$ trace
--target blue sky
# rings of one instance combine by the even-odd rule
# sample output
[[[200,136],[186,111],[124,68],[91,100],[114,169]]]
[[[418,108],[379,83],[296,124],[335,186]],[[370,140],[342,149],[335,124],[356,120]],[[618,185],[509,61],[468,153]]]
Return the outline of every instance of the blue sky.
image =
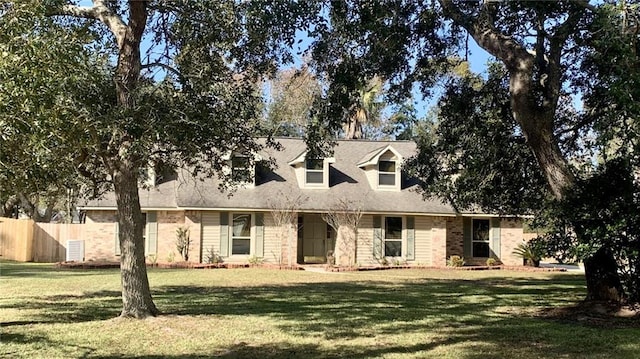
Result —
[[[490,59],[490,55],[485,51],[477,46],[473,39],[469,39],[469,61],[470,69],[476,73],[484,73],[486,68],[487,61]],[[422,95],[417,88],[414,92],[414,97],[415,107],[418,118],[423,118],[430,108],[435,105],[438,95],[436,91],[431,98],[423,98]],[[309,45],[310,41],[306,36],[306,31],[304,32],[299,32],[298,39],[303,40],[300,42],[295,42],[294,54],[303,52]],[[92,6],[92,0],[77,0],[76,3],[82,6]],[[295,60],[294,66],[300,66],[303,62],[302,56],[297,56]],[[148,38],[143,44],[143,49],[150,46],[150,41]],[[158,75],[162,76],[160,72]],[[290,67],[290,65],[284,67]]]

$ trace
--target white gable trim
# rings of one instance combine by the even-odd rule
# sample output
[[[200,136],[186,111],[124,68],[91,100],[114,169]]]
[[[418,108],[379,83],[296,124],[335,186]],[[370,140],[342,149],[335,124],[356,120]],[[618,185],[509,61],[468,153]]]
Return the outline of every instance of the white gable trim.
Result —
[[[376,152],[370,159],[362,161],[356,165],[361,168],[368,166],[373,166],[378,164],[380,157],[388,151],[391,151],[397,159],[397,163],[402,163],[404,158],[401,154],[390,145],[387,146]]]
[[[304,164],[306,160],[306,156],[309,151],[305,150],[293,159],[287,163],[290,166],[295,166],[299,164]],[[336,161],[334,157],[327,157],[322,159],[327,163],[332,164],[336,162]]]

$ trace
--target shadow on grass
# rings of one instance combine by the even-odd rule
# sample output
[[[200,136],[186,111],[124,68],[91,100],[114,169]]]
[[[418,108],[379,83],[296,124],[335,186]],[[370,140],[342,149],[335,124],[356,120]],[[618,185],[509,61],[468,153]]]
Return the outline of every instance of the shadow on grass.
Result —
[[[557,281],[553,280],[494,278],[487,282],[480,280],[427,280],[410,283],[392,284],[385,282],[334,282],[271,286],[222,288],[193,286],[168,286],[157,288],[154,294],[155,301],[165,313],[177,315],[226,315],[239,316],[252,315],[273,317],[282,329],[300,335],[322,335],[325,339],[342,338],[352,338],[379,333],[394,333],[399,330],[412,331],[429,330],[445,325],[453,327],[458,326],[481,325],[486,322],[498,307],[517,307],[521,308],[570,304],[584,292],[579,280],[573,280],[563,277]],[[376,324],[376,333],[369,333],[372,324]],[[562,291],[564,295],[558,297],[558,291]]]
[[[117,291],[98,291],[75,295],[59,295],[39,297],[29,297],[13,301],[8,304],[0,304],[0,309],[37,310],[38,314],[33,316],[31,320],[0,322],[0,326],[4,327],[51,323],[71,323],[110,319],[119,315],[122,308],[121,292]]]
[[[216,352],[205,355],[195,355],[161,356],[154,355],[144,356],[137,356],[134,358],[145,359],[176,358],[219,358],[230,359],[241,358],[254,359],[307,358],[352,358],[357,359],[361,358],[382,357],[389,354],[406,353],[414,353],[424,351],[428,351],[440,345],[450,344],[451,340],[444,340],[430,343],[423,343],[407,346],[390,345],[382,347],[354,347],[336,346],[332,348],[326,348],[319,345],[311,344],[302,344],[294,345],[290,343],[283,342],[277,343],[271,343],[267,345],[252,345],[242,342],[228,348],[223,352]],[[112,358],[121,358],[121,356],[104,356],[103,359]]]
[[[4,260],[0,260],[0,277],[5,278],[24,278],[31,277],[44,279],[47,278],[58,278],[64,276],[92,276],[108,274],[119,272],[119,269],[101,269],[83,270],[63,268],[56,268],[54,263],[23,263]]]
[[[82,345],[76,345],[65,343],[60,343],[55,341],[51,341],[48,337],[41,335],[36,335],[32,334],[26,335],[20,333],[4,332],[4,331],[0,333],[0,343],[7,345],[12,344],[19,344],[32,345],[37,344],[43,347],[65,347],[71,349],[76,352],[82,352],[82,357],[86,357],[96,350],[94,348]],[[4,351],[0,352],[0,356],[6,358],[16,358],[25,357],[25,353],[18,350],[13,351]],[[2,327],[6,326],[3,322]]]
[[[302,334],[311,332],[323,333],[326,338],[359,336],[358,328],[366,327],[372,323],[385,323],[391,321],[408,324],[418,321],[426,320],[434,325],[440,322],[452,321],[455,317],[470,316],[479,320],[483,314],[500,306],[552,306],[572,303],[583,293],[582,278],[576,277],[559,276],[548,280],[517,278],[492,278],[484,280],[446,280],[430,279],[398,284],[386,282],[336,282],[302,283],[250,287],[180,286],[163,286],[153,288],[152,293],[157,306],[166,314],[181,315],[246,315],[269,316],[282,320],[282,328]],[[29,309],[38,310],[39,315],[27,321],[3,322],[2,326],[14,326],[38,323],[68,323],[109,319],[119,315],[121,308],[121,293],[117,291],[97,291],[74,295],[59,295],[39,297],[28,297],[5,304],[0,304],[0,308]],[[566,295],[558,296],[558,291],[562,291]]]
[[[174,358],[203,358],[207,357],[230,358],[363,358],[396,355],[433,356],[433,351],[445,346],[464,345],[457,358],[503,357],[507,348],[509,357],[604,357],[612,350],[632,358],[634,346],[628,335],[615,336],[614,340],[599,339],[608,333],[576,324],[555,322],[533,317],[529,313],[537,308],[570,305],[584,295],[584,277],[563,274],[539,278],[492,277],[474,280],[427,279],[395,282],[381,281],[298,283],[244,287],[229,287],[178,285],[153,287],[153,295],[157,305],[164,313],[178,316],[267,317],[279,330],[298,337],[318,338],[318,344],[280,342],[258,345],[242,342],[206,355],[185,353]],[[66,323],[109,319],[118,315],[121,308],[120,292],[115,291],[100,291],[77,295],[60,295],[19,300],[0,307],[38,309],[40,314],[31,321],[1,323],[7,327],[38,323]],[[410,345],[400,345],[389,341],[367,346],[368,339],[383,335],[396,335],[400,333],[417,339]],[[20,343],[26,338],[2,337],[10,341]],[[163,356],[138,356],[138,358],[167,358]],[[332,339],[338,344],[329,347]]]

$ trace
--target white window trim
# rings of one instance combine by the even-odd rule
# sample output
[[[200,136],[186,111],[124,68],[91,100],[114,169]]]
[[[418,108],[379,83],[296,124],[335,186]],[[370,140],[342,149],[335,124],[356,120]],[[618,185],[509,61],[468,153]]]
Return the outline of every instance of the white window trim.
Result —
[[[382,240],[382,246],[383,246],[382,250],[385,258],[404,258],[407,252],[407,239],[406,216],[400,216],[390,215],[388,216],[382,216],[381,222]],[[390,217],[394,217],[401,218],[402,223],[401,236],[401,256],[386,256],[386,240],[387,242],[386,235],[386,218]],[[390,240],[393,241],[398,241],[396,240]]]
[[[398,174],[399,164],[398,160],[388,159],[379,160],[377,166],[376,165],[377,174],[378,188],[383,190],[387,189],[394,190],[398,189],[399,185],[399,178]],[[394,162],[395,172],[384,172],[380,170],[380,163],[381,161],[390,162]],[[394,175],[394,184],[390,185],[380,184],[380,174]]]
[[[306,187],[319,187],[326,188],[327,184],[325,182],[328,177],[326,174],[328,170],[328,164],[326,160],[322,159],[306,159],[303,163],[304,175],[304,182]],[[318,183],[310,182],[307,181],[307,176],[308,172],[315,173],[322,173],[322,182]],[[315,169],[307,169],[307,161],[311,161],[313,160],[322,161],[323,166],[321,170]]]
[[[297,179],[298,187],[302,189],[328,189],[330,186],[330,164],[335,163],[335,158],[333,157],[317,158],[317,160],[321,160],[323,164],[322,172],[323,176],[323,183],[308,183],[306,178],[307,174],[306,163],[308,151],[304,151],[288,163],[288,165],[293,167]],[[319,173],[321,170],[311,170]]]
[[[492,245],[493,231],[494,231],[491,225],[491,218],[483,217],[472,217],[471,222],[471,250],[472,258],[487,258],[491,257],[491,253],[493,249]],[[474,239],[474,220],[486,220],[489,222],[489,226],[488,241],[478,241]],[[489,249],[489,257],[481,257],[475,256],[474,249],[474,243],[488,243]]]
[[[251,212],[229,212],[229,224],[228,228],[229,244],[229,254],[228,258],[239,258],[245,259],[251,257],[255,253],[254,249],[255,245],[255,213]],[[233,254],[233,241],[234,237],[233,234],[233,221],[234,215],[251,215],[250,231],[250,235],[249,254]]]
[[[143,239],[145,246],[145,255],[147,251],[147,250],[146,246],[147,240],[149,237],[149,227],[148,216],[147,212],[143,212],[144,217],[145,227],[143,233]]]

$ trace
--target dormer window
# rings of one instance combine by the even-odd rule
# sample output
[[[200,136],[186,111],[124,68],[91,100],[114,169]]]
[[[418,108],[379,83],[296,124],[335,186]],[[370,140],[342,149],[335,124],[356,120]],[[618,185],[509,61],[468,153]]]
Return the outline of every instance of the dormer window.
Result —
[[[378,163],[378,182],[379,186],[396,186],[396,179],[397,175],[396,170],[396,162],[388,160],[380,160]]]
[[[320,159],[305,159],[305,183],[309,185],[322,185],[324,182],[324,160]]]
[[[294,170],[300,188],[317,189],[325,189],[329,188],[329,172],[330,164],[335,162],[335,158],[306,158],[307,152],[306,150],[298,155],[288,163]]]
[[[373,190],[396,191],[401,191],[401,173],[400,168],[403,162],[404,158],[401,154],[390,145],[379,148],[365,155],[357,164],[358,167],[364,170],[370,186]]]
[[[231,162],[231,177],[234,182],[243,183],[252,182],[251,174],[250,161],[247,156],[239,155],[233,155]]]
[[[249,153],[241,150],[227,152],[229,153],[222,158],[226,161],[226,165],[224,168],[225,179],[231,181],[233,185],[238,185],[244,188],[251,188],[255,186],[255,164],[262,160],[261,155]]]

